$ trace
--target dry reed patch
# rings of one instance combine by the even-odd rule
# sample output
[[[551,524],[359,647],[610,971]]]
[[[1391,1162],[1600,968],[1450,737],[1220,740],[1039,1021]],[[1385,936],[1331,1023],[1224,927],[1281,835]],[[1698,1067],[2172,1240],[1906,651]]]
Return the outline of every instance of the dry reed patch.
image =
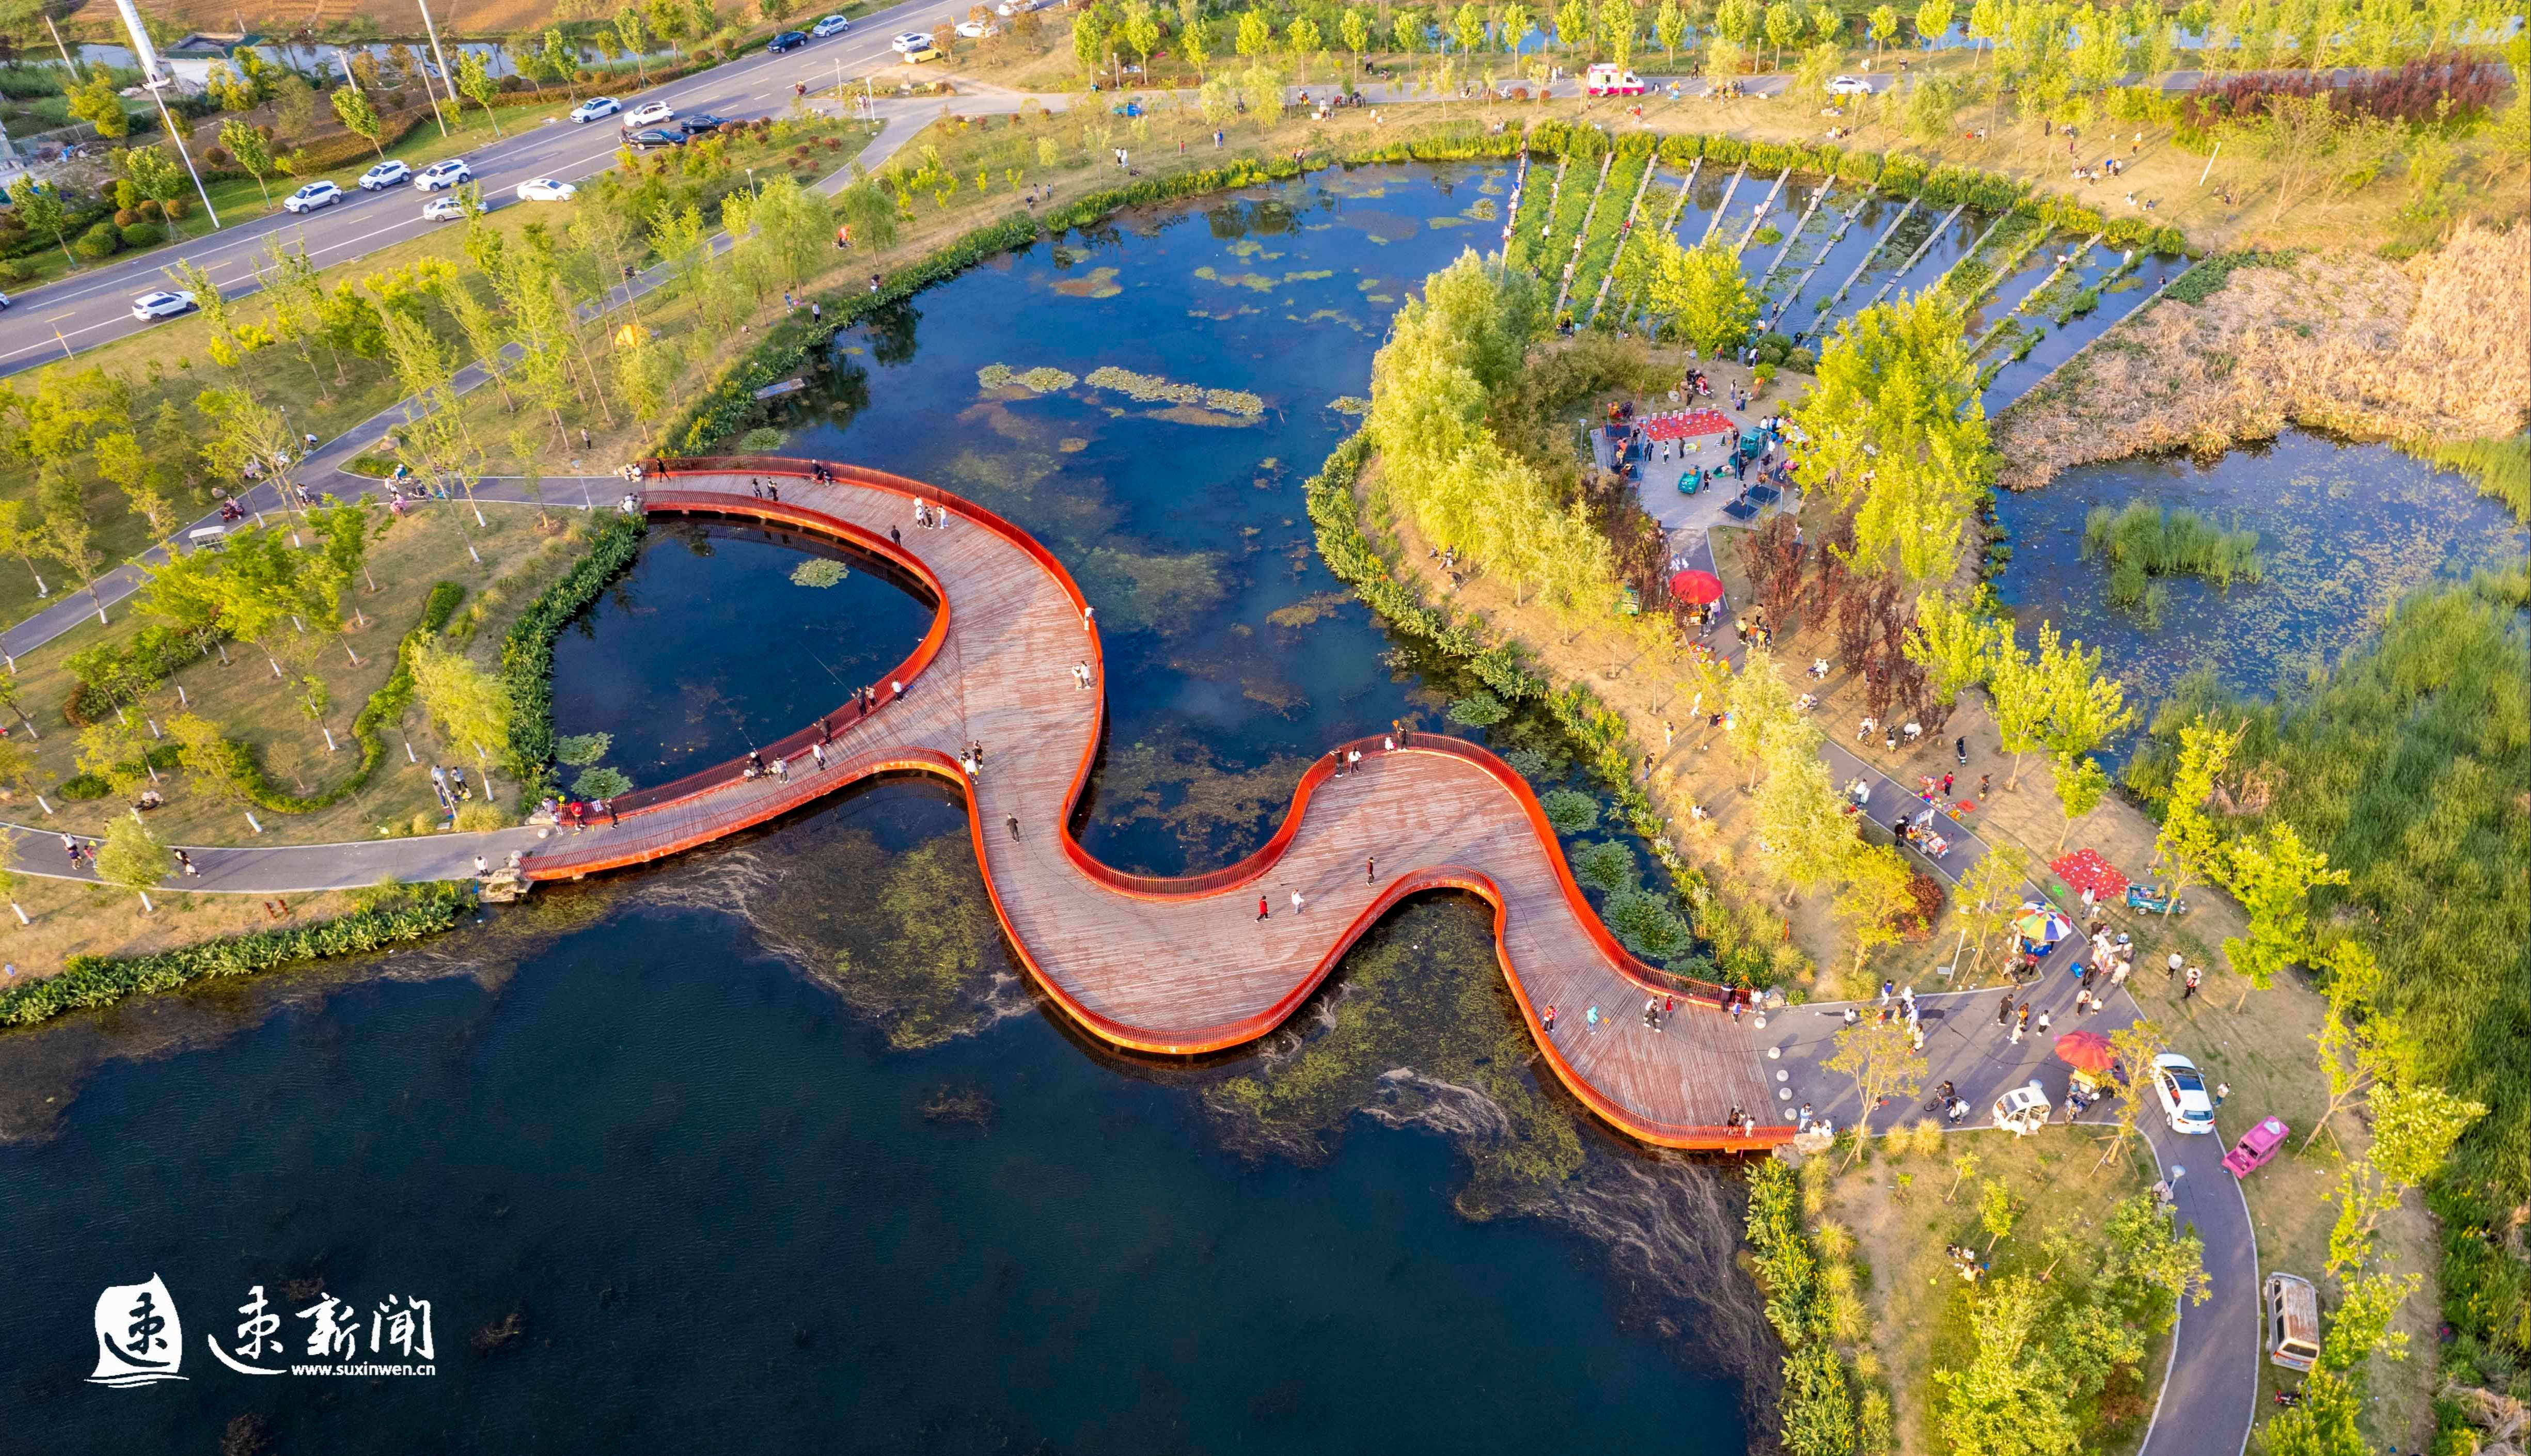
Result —
[[[2195,306],[2166,299],[2124,320],[2000,418],[1997,435],[2013,488],[2035,488],[2071,466],[2160,450],[2221,451],[2238,440],[2271,438],[2293,421],[2365,437],[2460,439],[2508,434],[2531,417],[2531,304],[2523,285],[2531,270],[2531,225],[2497,231],[2464,223],[2443,249],[2398,265],[2367,254],[2335,254],[2236,269],[2222,288]]]

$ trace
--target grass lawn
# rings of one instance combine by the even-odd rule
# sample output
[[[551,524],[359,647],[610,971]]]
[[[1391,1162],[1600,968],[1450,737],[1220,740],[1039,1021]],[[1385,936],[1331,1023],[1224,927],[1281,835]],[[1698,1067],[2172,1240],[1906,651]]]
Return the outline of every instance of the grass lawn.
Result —
[[[376,590],[353,594],[368,625],[348,627],[339,642],[286,632],[275,644],[286,672],[317,676],[329,700],[322,721],[338,746],[330,752],[296,683],[276,676],[262,648],[239,642],[188,665],[129,712],[152,722],[189,707],[252,747],[270,780],[286,793],[321,792],[358,765],[351,721],[392,671],[397,644],[419,619],[433,583],[451,580],[468,589],[447,635],[487,667],[496,659],[501,635],[538,591],[578,557],[590,518],[578,509],[556,509],[543,529],[532,508],[487,507],[481,529],[462,502],[423,506],[392,526],[370,548]],[[437,827],[438,818],[426,772],[430,761],[475,765],[471,746],[442,745],[418,706],[382,730],[388,753],[366,788],[330,809],[299,816],[254,810],[268,835],[283,842],[328,843],[376,837]],[[37,786],[55,786],[74,772],[79,733],[61,713],[73,681],[62,665],[69,654],[99,643],[127,641],[142,623],[127,608],[109,627],[90,622],[53,645],[20,659],[20,683],[40,730]],[[237,843],[253,837],[241,807],[192,788],[187,773],[162,772],[166,807],[151,814],[152,830],[169,843]],[[14,817],[48,828],[97,834],[124,807],[114,798],[70,804],[46,788],[55,814],[45,818],[22,792],[10,807]],[[43,841],[23,848],[40,867]],[[470,542],[483,560],[479,567],[467,554]]]
[[[334,892],[286,897],[290,916],[285,923],[266,913],[262,896],[154,892],[155,914],[144,914],[137,896],[109,887],[13,873],[8,897],[29,922],[22,925],[16,915],[0,910],[0,956],[17,974],[0,977],[0,989],[29,976],[51,974],[73,955],[143,955],[213,937],[338,916],[355,908],[350,892]],[[39,854],[44,842],[29,843],[26,853]]]
[[[1953,1242],[1988,1249],[1976,1206],[1982,1178],[2008,1185],[2025,1208],[2013,1233],[1994,1244],[1991,1275],[2042,1271],[2041,1238],[2053,1226],[2098,1224],[2118,1201],[2145,1190],[2152,1181],[2150,1154],[2132,1142],[2122,1157],[2103,1158],[2108,1134],[2100,1128],[2053,1128],[2025,1139],[1992,1132],[1944,1135],[1938,1156],[1873,1157],[1845,1169],[1830,1185],[1826,1215],[1854,1234],[1873,1328],[1872,1347],[1894,1394],[1901,1451],[1928,1453],[1947,1449],[1933,1430],[1934,1370],[1962,1370],[1974,1355],[1966,1284],[1942,1251]],[[2140,1372],[2105,1390],[2082,1449],[2105,1456],[2122,1456],[2140,1444],[2170,1348],[2167,1334],[2155,1341]],[[1952,1160],[1974,1156],[1974,1170],[1962,1180]],[[1822,1156],[1842,1158],[1843,1148]]]

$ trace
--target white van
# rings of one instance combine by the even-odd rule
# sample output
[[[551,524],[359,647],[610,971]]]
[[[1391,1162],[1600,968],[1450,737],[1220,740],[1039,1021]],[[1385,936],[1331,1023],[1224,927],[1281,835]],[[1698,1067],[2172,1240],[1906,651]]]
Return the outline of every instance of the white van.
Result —
[[[2264,1331],[2271,1364],[2308,1373],[2314,1368],[2320,1352],[2320,1320],[2316,1291],[2311,1282],[2286,1272],[2272,1273],[2263,1285]]]

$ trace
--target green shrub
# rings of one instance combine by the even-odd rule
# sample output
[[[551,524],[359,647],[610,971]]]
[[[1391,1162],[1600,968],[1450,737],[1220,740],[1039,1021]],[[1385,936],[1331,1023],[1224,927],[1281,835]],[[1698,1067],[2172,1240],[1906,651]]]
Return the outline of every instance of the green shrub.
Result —
[[[504,758],[510,773],[526,785],[525,798],[551,791],[551,774],[558,747],[551,716],[553,639],[636,559],[647,523],[641,514],[616,513],[592,534],[588,553],[533,603],[509,632],[502,647],[499,673],[512,704],[510,739]]]
[[[1637,864],[1633,852],[1626,845],[1612,841],[1595,841],[1576,846],[1570,856],[1575,879],[1585,885],[1612,895],[1632,889],[1638,881]]]
[[[1454,700],[1448,707],[1448,714],[1452,721],[1478,728],[1492,726],[1510,715],[1510,708],[1491,693],[1480,691]]]
[[[112,256],[124,247],[121,234],[110,218],[103,218],[82,235],[72,245],[73,252],[82,257],[95,262]]]
[[[144,249],[153,247],[164,241],[166,235],[163,227],[156,222],[143,220],[120,227],[119,234],[124,247],[135,249]]]
[[[101,800],[108,796],[112,789],[106,780],[92,773],[82,772],[62,781],[57,792],[66,800],[80,802]]]
[[[197,979],[251,975],[296,962],[368,952],[448,929],[476,904],[471,887],[437,883],[396,904],[385,904],[314,924],[214,939],[151,955],[129,958],[72,956],[52,978],[21,982],[0,993],[0,1025],[27,1026],[75,1010],[102,1007],[136,994],[172,989]]]
[[[1561,834],[1586,833],[1599,825],[1601,814],[1599,802],[1591,796],[1566,788],[1552,790],[1541,797],[1542,809],[1551,827]]]

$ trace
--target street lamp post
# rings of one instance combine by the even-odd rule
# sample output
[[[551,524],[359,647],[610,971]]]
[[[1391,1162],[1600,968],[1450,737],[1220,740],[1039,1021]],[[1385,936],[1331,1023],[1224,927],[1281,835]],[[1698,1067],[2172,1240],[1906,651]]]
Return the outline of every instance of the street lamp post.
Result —
[[[149,90],[161,113],[162,126],[179,152],[196,187],[205,211],[216,231],[222,225],[181,133],[175,127],[164,97],[164,88],[173,83],[173,75],[158,56],[143,25],[131,0],[116,0],[117,7],[143,74],[143,84]]]

